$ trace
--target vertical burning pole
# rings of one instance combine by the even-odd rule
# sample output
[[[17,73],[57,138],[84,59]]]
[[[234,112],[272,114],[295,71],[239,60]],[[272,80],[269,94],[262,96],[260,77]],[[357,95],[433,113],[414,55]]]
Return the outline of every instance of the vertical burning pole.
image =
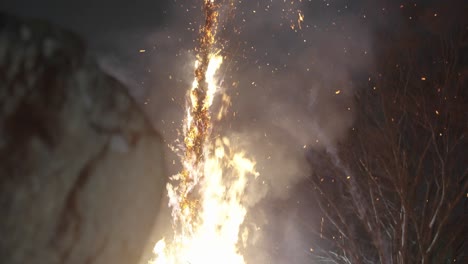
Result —
[[[195,199],[188,197],[202,175],[202,166],[207,139],[210,134],[211,125],[210,108],[215,90],[209,82],[214,72],[209,68],[216,67],[214,71],[218,68],[221,62],[221,58],[217,56],[214,48],[216,32],[218,21],[218,4],[213,0],[204,0],[205,23],[200,32],[199,45],[197,49],[197,57],[195,73],[195,79],[189,95],[189,101],[187,107],[187,121],[184,128],[184,142],[185,148],[184,167],[182,172],[180,182],[181,200],[180,204],[182,212],[189,218],[192,218],[197,205]],[[195,219],[187,219],[190,223]]]
[[[193,118],[191,123],[189,123],[188,132],[185,136],[185,145],[187,148],[187,155],[194,155],[197,162],[199,162],[203,155],[203,148],[210,125],[210,121],[209,108],[211,104],[208,97],[213,95],[208,94],[209,90],[207,79],[207,73],[210,62],[214,55],[213,48],[215,41],[215,37],[218,17],[217,6],[213,0],[204,0],[205,24],[201,30],[200,45],[198,49],[196,70],[195,71],[195,82],[190,95],[191,103],[190,108],[191,114]]]
[[[199,46],[197,50],[197,59],[195,63],[195,78],[187,96],[186,115],[184,126],[184,152],[181,158],[183,167],[182,172],[171,177],[171,181],[167,187],[170,207],[172,208],[173,228],[174,234],[168,245],[163,237],[155,246],[154,251],[156,259],[149,263],[164,264],[216,264],[220,263],[233,264],[245,264],[244,259],[238,248],[240,229],[247,212],[243,197],[249,178],[258,175],[255,171],[253,161],[245,157],[244,151],[237,152],[226,137],[212,140],[211,135],[212,126],[211,119],[211,108],[217,87],[215,75],[223,60],[216,46],[216,33],[218,26],[219,4],[214,0],[204,0],[204,6],[205,22],[200,31]],[[229,104],[227,99],[222,103]]]

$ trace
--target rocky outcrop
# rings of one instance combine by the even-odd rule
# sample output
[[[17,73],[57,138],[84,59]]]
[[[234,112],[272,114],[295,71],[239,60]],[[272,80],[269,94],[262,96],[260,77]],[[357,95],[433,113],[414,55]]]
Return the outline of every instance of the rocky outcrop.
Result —
[[[0,243],[0,263],[93,263],[137,263],[145,247],[156,217],[163,192],[165,180],[163,176],[162,141],[120,83],[100,70],[87,53],[83,44],[75,35],[39,21],[23,21],[0,13]]]

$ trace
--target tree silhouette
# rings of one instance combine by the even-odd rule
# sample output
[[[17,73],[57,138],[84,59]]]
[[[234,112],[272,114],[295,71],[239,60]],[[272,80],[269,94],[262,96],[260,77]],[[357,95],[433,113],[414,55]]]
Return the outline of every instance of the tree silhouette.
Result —
[[[466,263],[468,220],[467,202],[468,196],[466,138],[468,115],[467,93],[468,81],[468,36],[466,19],[462,16],[437,24],[431,24],[424,20],[427,16],[434,16],[432,12],[422,12],[419,23],[401,26],[401,31],[391,33],[387,31],[377,37],[377,54],[376,73],[372,74],[364,88],[356,93],[357,108],[355,122],[348,138],[335,149],[311,153],[309,160],[314,171],[310,179],[323,215],[318,244],[320,248],[314,255],[317,260],[327,263]]]

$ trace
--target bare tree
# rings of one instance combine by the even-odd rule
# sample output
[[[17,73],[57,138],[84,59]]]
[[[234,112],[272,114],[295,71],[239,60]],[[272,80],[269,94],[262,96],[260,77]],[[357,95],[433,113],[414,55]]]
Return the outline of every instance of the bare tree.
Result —
[[[311,154],[310,160],[314,171],[310,179],[323,215],[321,228],[315,257],[321,263],[465,263],[468,249],[465,239],[468,235],[468,216],[467,205],[468,193],[467,168],[468,160],[466,138],[468,115],[467,92],[467,65],[468,36],[465,23],[439,34],[425,33],[417,36],[409,35],[400,43],[381,51],[380,63],[375,67],[380,71],[369,79],[369,87],[357,93],[357,119],[348,139],[337,148]]]

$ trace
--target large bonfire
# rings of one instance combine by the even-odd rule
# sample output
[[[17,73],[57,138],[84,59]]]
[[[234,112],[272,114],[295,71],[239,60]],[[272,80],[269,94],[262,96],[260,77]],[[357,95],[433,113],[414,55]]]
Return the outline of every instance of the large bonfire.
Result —
[[[246,215],[246,207],[242,198],[249,180],[259,174],[255,172],[254,162],[246,157],[244,152],[235,150],[226,137],[212,135],[212,105],[219,88],[216,74],[223,61],[222,52],[217,44],[219,5],[215,0],[204,0],[205,23],[200,32],[199,44],[195,66],[195,78],[192,86],[187,95],[186,112],[184,123],[183,136],[184,152],[181,156],[183,168],[180,173],[171,177],[171,181],[167,187],[169,199],[169,205],[172,209],[173,231],[172,237],[158,241],[154,248],[155,258],[149,263],[158,264],[217,264],[221,263],[232,264],[246,263],[239,248],[248,236],[248,232],[241,232],[241,226]],[[223,109],[227,106],[229,100],[223,100]]]

